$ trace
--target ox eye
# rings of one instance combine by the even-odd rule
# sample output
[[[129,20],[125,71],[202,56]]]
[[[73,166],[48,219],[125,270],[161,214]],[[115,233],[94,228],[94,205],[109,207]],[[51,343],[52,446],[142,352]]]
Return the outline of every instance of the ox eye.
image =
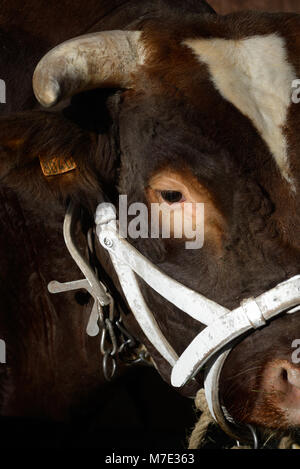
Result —
[[[181,192],[175,191],[161,191],[160,193],[162,198],[167,202],[170,203],[174,203],[183,202],[184,200],[183,194]]]

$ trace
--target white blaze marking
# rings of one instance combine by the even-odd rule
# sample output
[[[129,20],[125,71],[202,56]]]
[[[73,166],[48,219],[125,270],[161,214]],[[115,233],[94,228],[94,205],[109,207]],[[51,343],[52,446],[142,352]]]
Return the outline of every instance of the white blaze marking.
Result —
[[[184,42],[188,47],[192,48],[202,62],[207,64],[215,86],[224,98],[229,101],[245,115],[249,117],[267,144],[279,168],[282,175],[291,185],[293,190],[295,189],[290,172],[288,157],[288,147],[283,128],[286,123],[288,109],[291,103],[291,90],[292,82],[297,77],[293,66],[288,62],[284,39],[275,34],[262,36],[254,36],[250,38],[238,40],[214,39],[191,39]]]

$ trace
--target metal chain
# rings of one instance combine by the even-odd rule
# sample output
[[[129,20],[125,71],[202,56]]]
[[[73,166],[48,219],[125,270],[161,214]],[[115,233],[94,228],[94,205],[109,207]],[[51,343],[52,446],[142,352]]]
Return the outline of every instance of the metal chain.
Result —
[[[117,367],[116,360],[116,356],[118,351],[117,340],[115,332],[113,323],[114,317],[114,301],[111,295],[107,294],[110,298],[110,303],[108,307],[108,313],[107,311],[107,307],[100,307],[102,311],[102,320],[100,320],[100,326],[102,329],[100,343],[100,349],[102,356],[102,364],[103,372],[104,376],[107,381],[111,381],[115,375]]]
[[[117,369],[117,358],[127,365],[142,364],[152,365],[149,360],[150,356],[146,350],[137,350],[139,345],[123,324],[121,313],[116,310],[114,299],[105,286],[100,280],[98,270],[94,264],[94,269],[99,281],[106,291],[106,295],[110,298],[110,302],[108,306],[101,306],[100,301],[97,301],[98,321],[101,332],[100,345],[100,349],[102,356],[102,367],[104,376],[107,381],[111,381],[115,376]],[[90,256],[90,261],[95,256],[94,239],[94,229],[90,229],[87,235],[87,243]]]
[[[112,297],[108,292],[111,301],[109,307],[102,307],[98,302],[99,319],[99,323],[101,330],[100,349],[102,356],[102,367],[104,376],[107,381],[111,381],[115,376],[117,369],[117,358],[127,365],[141,364],[152,365],[150,361],[150,356],[146,350],[137,350],[139,344],[135,340],[124,326],[122,318],[119,313],[117,316],[114,301]]]

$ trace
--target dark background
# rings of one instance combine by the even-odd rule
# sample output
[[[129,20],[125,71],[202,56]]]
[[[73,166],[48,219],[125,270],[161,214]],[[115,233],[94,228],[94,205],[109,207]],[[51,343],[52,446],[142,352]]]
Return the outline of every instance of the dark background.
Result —
[[[193,408],[193,401],[182,397],[162,380],[156,371],[152,368],[137,365],[129,368],[125,375],[106,385],[99,396],[98,404],[91,415],[74,414],[73,420],[68,423],[51,423],[33,419],[24,419],[0,417],[0,448],[73,448],[77,447],[86,448],[132,448],[145,449],[154,448],[159,449],[172,448],[184,450],[187,446],[187,436],[195,421],[195,416]]]

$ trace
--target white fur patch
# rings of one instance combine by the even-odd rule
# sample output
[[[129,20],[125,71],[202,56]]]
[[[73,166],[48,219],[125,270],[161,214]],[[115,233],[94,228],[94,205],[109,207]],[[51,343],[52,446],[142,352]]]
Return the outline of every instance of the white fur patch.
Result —
[[[287,142],[283,130],[287,117],[287,112],[291,102],[291,90],[292,82],[296,77],[296,73],[292,65],[288,63],[284,39],[275,34],[260,36],[254,36],[250,38],[238,40],[214,39],[193,39],[187,40],[183,43],[194,50],[200,61],[207,64],[215,86],[224,98],[229,101],[245,115],[249,117],[267,144],[283,176],[291,185],[295,189],[289,166]]]

